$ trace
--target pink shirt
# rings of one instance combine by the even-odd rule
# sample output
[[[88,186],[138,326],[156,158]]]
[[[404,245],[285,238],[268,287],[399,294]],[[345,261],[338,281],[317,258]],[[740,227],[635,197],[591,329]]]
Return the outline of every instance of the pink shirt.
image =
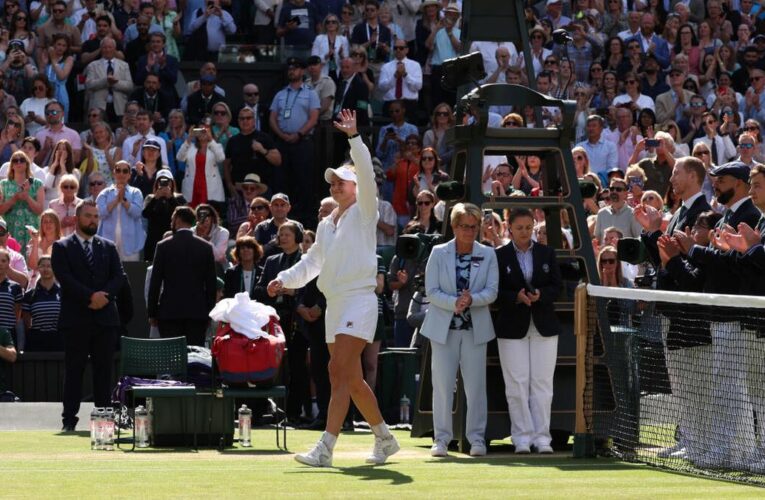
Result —
[[[50,201],[49,208],[55,211],[61,221],[63,222],[64,217],[70,216],[74,216],[75,214],[77,204],[82,200],[77,197],[75,197],[72,203],[66,205],[61,197]],[[66,227],[62,224],[61,229],[62,237],[68,236],[74,233],[75,228],[73,225]]]

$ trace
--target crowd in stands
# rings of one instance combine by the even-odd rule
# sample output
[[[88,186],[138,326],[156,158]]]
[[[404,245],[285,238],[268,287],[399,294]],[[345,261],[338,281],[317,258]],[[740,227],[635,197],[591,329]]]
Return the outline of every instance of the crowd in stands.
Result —
[[[264,292],[270,276],[290,266],[313,244],[315,224],[335,208],[320,175],[346,158],[348,141],[332,138],[331,123],[342,109],[353,109],[373,156],[379,193],[377,235],[380,252],[380,331],[364,356],[367,377],[373,387],[385,320],[394,328],[390,346],[408,346],[427,306],[418,263],[390,256],[398,234],[440,233],[449,219],[435,189],[447,180],[453,149],[446,141],[446,131],[455,124],[455,92],[440,85],[444,61],[467,51],[480,51],[487,75],[481,83],[532,84],[547,96],[576,100],[576,143],[571,152],[578,177],[596,184],[597,191],[583,202],[602,284],[629,287],[645,267],[622,263],[615,248],[622,237],[643,238],[662,273],[661,285],[688,290],[685,272],[701,273],[707,264],[693,261],[693,245],[710,245],[709,229],[726,229],[711,238],[711,245],[743,252],[757,243],[746,228],[722,227],[744,206],[765,204],[749,197],[750,180],[763,173],[765,158],[765,16],[753,0],[546,0],[525,2],[531,62],[525,61],[522,47],[512,42],[475,42],[464,48],[460,39],[462,3],[439,0],[206,0],[41,1],[4,0],[0,20],[0,342],[0,359],[15,360],[14,340],[24,339],[24,350],[60,350],[64,345],[54,326],[60,294],[50,259],[52,243],[77,231],[76,206],[83,200],[94,201],[100,214],[98,235],[115,243],[121,261],[153,261],[158,243],[167,236],[175,208],[188,205],[196,212],[192,232],[211,244],[222,297],[244,291],[278,309],[289,338],[290,358],[323,348],[309,339],[323,328],[323,298],[314,285],[273,298]],[[286,44],[311,55],[287,60],[286,83],[268,103],[261,99],[257,81],[241,87],[242,107],[232,108],[218,79],[217,54],[226,40],[241,36],[260,44]],[[544,188],[544,165],[553,158],[540,154],[485,156],[482,191],[495,197],[555,195]],[[491,109],[490,124],[501,128],[553,127],[561,123],[560,109],[508,104]],[[511,243],[510,212],[481,217],[480,240],[495,248]],[[312,413],[305,364],[293,366],[289,419]],[[178,64],[192,53],[203,56],[198,80],[184,82]],[[534,211],[533,241],[547,243],[544,212]],[[563,245],[573,246],[572,220],[562,215]],[[710,276],[693,282],[692,289],[719,292]],[[326,374],[312,372],[319,396],[327,397]],[[557,44],[551,34],[562,27],[572,36],[569,44]],[[759,210],[740,222],[761,230]]]

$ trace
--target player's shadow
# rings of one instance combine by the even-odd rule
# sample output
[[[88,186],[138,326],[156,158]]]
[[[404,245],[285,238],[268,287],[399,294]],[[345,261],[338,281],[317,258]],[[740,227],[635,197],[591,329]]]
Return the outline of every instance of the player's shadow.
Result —
[[[341,474],[345,476],[357,477],[365,481],[381,481],[386,482],[391,485],[401,485],[408,484],[413,482],[413,478],[410,476],[383,466],[364,465],[364,466],[329,468],[308,468],[290,471],[292,473],[324,473]]]

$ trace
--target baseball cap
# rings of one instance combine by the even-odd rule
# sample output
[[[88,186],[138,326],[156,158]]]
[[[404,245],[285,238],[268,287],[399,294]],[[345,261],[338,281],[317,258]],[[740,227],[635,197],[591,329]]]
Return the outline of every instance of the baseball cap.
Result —
[[[153,148],[158,150],[162,150],[160,144],[157,140],[151,139],[147,139],[144,143],[142,147],[143,148]]]
[[[201,75],[200,81],[203,83],[216,83],[217,80],[215,75],[206,74],[202,76]]]
[[[294,57],[290,57],[292,58],[287,59],[286,63],[288,67],[289,68],[294,67],[305,68],[305,63],[301,59]]]
[[[357,177],[355,172],[348,166],[344,165],[335,169],[331,168],[326,168],[324,176],[326,182],[329,183],[331,182],[333,174],[343,180],[348,181],[357,182]]]
[[[157,179],[161,179],[163,178],[172,180],[174,179],[172,173],[169,169],[165,168],[162,168],[157,172],[156,177]]]
[[[318,56],[312,55],[314,56],[311,56],[307,59],[306,64],[308,66],[319,64],[323,63],[322,62],[321,58]]]
[[[290,201],[289,196],[283,193],[275,193],[271,198],[270,202],[272,203],[276,200],[280,200],[285,202],[290,205]]]

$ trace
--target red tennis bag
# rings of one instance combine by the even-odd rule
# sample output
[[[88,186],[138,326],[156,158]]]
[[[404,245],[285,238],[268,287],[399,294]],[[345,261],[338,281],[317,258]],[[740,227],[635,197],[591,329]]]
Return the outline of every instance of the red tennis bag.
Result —
[[[277,317],[272,317],[264,330],[270,335],[265,338],[251,339],[233,330],[229,324],[221,322],[216,332],[212,347],[212,353],[215,358],[222,379],[226,382],[240,384],[244,384],[248,382],[261,382],[273,380],[277,375],[283,359],[285,348],[285,338]]]

